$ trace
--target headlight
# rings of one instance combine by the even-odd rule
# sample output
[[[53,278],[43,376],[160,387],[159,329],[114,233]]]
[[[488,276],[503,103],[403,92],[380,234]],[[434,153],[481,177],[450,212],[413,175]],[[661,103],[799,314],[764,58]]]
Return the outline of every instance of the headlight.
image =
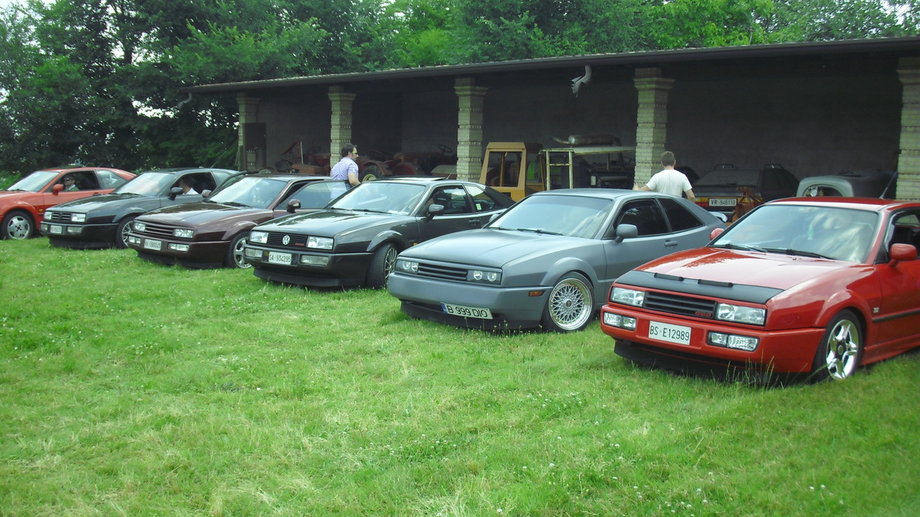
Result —
[[[499,284],[501,281],[501,272],[481,270],[470,270],[467,275],[467,281],[491,284]]]
[[[610,297],[610,301],[612,302],[639,307],[643,306],[645,292],[636,290],[623,288],[619,287],[615,287],[612,291]]]
[[[614,313],[604,312],[603,315],[603,322],[607,325],[622,328],[629,330],[636,330],[636,319],[634,318]]]
[[[84,223],[86,220],[86,214],[82,213],[75,213],[71,214],[71,222],[78,223]]]
[[[315,266],[323,267],[327,266],[332,256],[326,255],[302,255],[300,259],[301,264]]]
[[[708,343],[711,345],[747,351],[755,351],[759,343],[758,338],[731,334],[727,334],[716,332],[709,332],[708,337]]]
[[[320,237],[310,236],[307,239],[307,248],[320,249],[331,250],[333,247],[333,238]]]
[[[722,303],[718,303],[716,311],[716,319],[733,322],[759,325],[763,325],[765,321],[765,309]]]
[[[173,229],[173,234],[175,237],[189,239],[193,238],[194,234],[194,230],[190,229],[181,228]]]
[[[134,221],[133,226],[135,231],[140,232],[144,232],[146,228],[146,224],[142,222],[138,221]]]
[[[411,260],[403,259],[397,259],[396,266],[396,270],[403,272],[410,273],[418,273],[419,263]]]
[[[251,231],[248,238],[248,242],[262,244],[266,244],[268,239],[268,233],[263,231]]]
[[[53,212],[49,210],[44,212],[43,217],[44,221],[48,221],[50,222],[53,217]]]

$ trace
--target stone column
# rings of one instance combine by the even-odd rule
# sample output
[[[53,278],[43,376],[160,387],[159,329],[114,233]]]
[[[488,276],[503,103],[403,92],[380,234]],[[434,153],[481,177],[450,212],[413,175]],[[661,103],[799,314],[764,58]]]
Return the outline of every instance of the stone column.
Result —
[[[478,181],[482,164],[483,154],[483,109],[484,101],[488,88],[476,86],[473,78],[458,78],[455,82],[455,91],[458,97],[457,158],[457,175],[458,179]]]
[[[246,131],[245,132],[246,124],[257,122],[258,118],[258,109],[259,99],[254,97],[250,97],[242,93],[237,95],[238,109],[239,113],[238,130],[238,141],[237,164],[239,170],[254,170],[257,166],[257,158],[254,152],[247,152]]]
[[[352,107],[356,94],[344,92],[343,88],[339,86],[331,86],[328,91],[328,96],[331,102],[331,122],[330,145],[330,165],[334,165],[339,160],[342,147],[347,143],[352,143]]]
[[[661,77],[661,68],[640,68],[635,71],[634,84],[638,92],[637,126],[636,133],[636,156],[635,181],[640,185],[644,185],[654,173],[661,169],[660,160],[661,153],[666,150],[667,126],[667,107],[669,94],[675,80]]]
[[[897,198],[907,200],[920,200],[920,58],[916,57],[900,57],[898,72],[903,87],[902,96],[901,128],[898,165]]]

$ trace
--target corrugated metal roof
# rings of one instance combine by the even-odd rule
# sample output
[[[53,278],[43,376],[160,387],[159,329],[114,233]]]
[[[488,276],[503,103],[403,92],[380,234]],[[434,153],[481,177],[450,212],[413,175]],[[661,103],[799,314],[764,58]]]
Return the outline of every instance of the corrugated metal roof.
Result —
[[[196,93],[227,93],[288,87],[354,83],[380,80],[406,79],[428,77],[461,76],[590,65],[595,66],[650,66],[678,62],[712,62],[723,60],[799,56],[820,56],[877,53],[894,53],[904,55],[920,55],[920,37],[906,37],[822,42],[793,43],[723,47],[696,48],[553,57],[457,65],[446,65],[376,71],[333,74],[200,85],[185,90]]]

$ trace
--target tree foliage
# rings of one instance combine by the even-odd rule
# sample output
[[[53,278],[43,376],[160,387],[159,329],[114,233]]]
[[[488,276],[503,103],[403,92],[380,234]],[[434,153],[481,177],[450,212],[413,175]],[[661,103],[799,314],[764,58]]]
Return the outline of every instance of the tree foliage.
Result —
[[[197,84],[269,79],[292,76],[624,51],[917,35],[920,19],[916,0],[293,0],[17,0],[0,11],[0,170],[22,171],[69,162],[118,166],[126,169],[187,165],[234,165],[236,104],[232,97],[189,97],[182,89]]]

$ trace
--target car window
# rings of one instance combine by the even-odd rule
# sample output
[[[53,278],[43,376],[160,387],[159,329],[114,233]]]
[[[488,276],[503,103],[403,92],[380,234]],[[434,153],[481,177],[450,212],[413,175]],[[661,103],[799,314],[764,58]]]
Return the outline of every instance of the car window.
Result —
[[[187,178],[191,180],[191,184],[196,193],[200,194],[206,190],[212,190],[218,185],[210,171],[203,173],[195,173],[183,175],[173,183],[172,187],[180,187],[181,178]]]
[[[674,200],[667,198],[661,198],[660,200],[670,224],[672,231],[681,231],[702,226],[703,224],[699,219],[684,206]]]
[[[97,170],[95,173],[100,188],[105,189],[112,189],[126,182],[125,179],[111,171],[105,170]]]
[[[296,199],[301,202],[301,208],[320,208],[324,207],[331,201],[348,190],[347,183],[340,181],[321,181],[306,184],[282,201],[278,206],[282,207],[286,207],[289,201]]]
[[[635,225],[638,231],[638,236],[643,236],[661,234],[668,232],[668,228],[661,211],[653,199],[642,199],[628,202],[621,208],[615,220],[615,225],[624,224],[630,224]]]
[[[435,189],[429,199],[429,204],[439,204],[444,206],[444,214],[460,214],[471,213],[472,211],[466,192],[461,186],[452,186],[450,187],[442,187]]]
[[[893,217],[887,231],[888,241],[885,252],[893,244],[897,243],[910,244],[920,249],[920,218],[916,212],[903,212]],[[883,260],[887,262],[887,255]]]
[[[173,176],[167,173],[151,171],[143,173],[116,189],[115,193],[126,194],[149,195],[156,195],[163,191],[167,186],[172,183]]]
[[[478,185],[469,185],[465,187],[467,192],[472,199],[473,211],[478,212],[482,212],[491,211],[507,207],[509,205],[504,203],[502,198],[508,198],[503,194],[491,189],[491,193]]]

